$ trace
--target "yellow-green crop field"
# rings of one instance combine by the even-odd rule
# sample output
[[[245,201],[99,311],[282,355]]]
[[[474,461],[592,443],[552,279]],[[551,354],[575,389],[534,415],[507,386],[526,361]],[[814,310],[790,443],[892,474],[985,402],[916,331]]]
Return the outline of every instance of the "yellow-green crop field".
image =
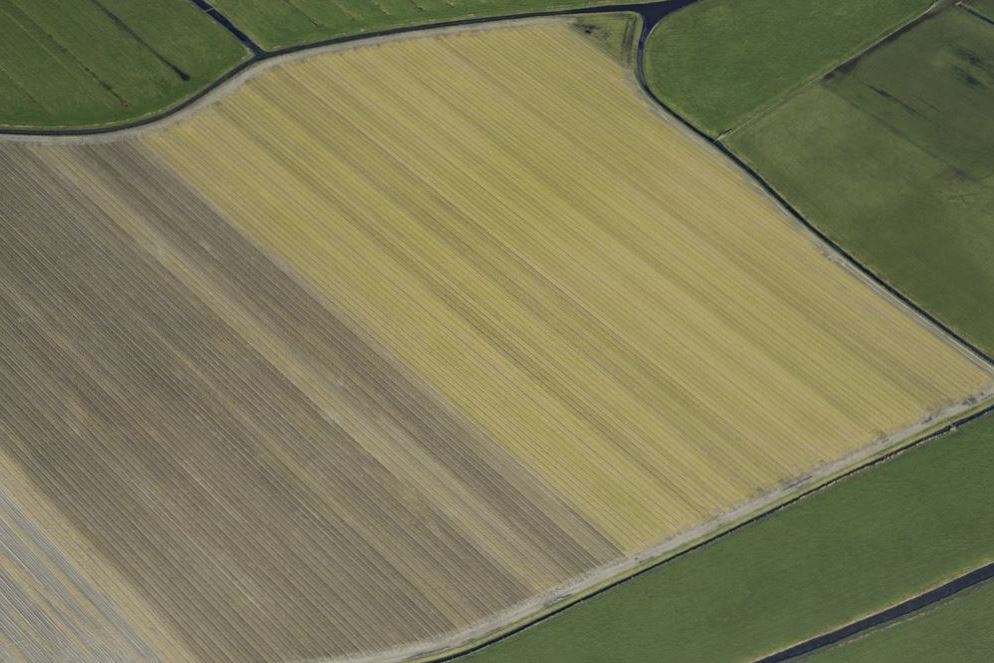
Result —
[[[0,144],[0,472],[16,478],[2,487],[36,506],[17,510],[0,490],[0,523],[58,523],[46,546],[0,563],[20,590],[16,638],[1,631],[0,650],[92,628],[99,639],[64,643],[64,652],[90,654],[88,647],[176,660],[286,660],[358,654],[438,640],[673,537],[689,535],[730,511],[961,409],[991,390],[992,372],[844,267],[718,153],[661,115],[639,95],[626,69],[563,22],[544,21],[370,45],[279,64],[179,123],[118,141],[75,144]],[[22,556],[40,569],[78,569],[79,581],[14,572]],[[44,592],[68,602],[57,620],[31,617]]]

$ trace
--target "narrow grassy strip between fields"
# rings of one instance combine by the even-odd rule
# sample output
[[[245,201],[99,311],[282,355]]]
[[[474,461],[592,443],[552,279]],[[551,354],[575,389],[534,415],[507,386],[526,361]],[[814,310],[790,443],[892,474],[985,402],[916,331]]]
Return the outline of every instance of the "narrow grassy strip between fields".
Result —
[[[994,417],[988,415],[955,432],[857,474],[730,535],[578,605],[540,624],[467,657],[471,662],[562,661],[750,661],[891,605],[987,562],[994,554],[994,513],[989,507],[989,477],[994,470]]]
[[[752,0],[748,3],[725,0],[702,0],[662,21],[651,34],[645,49],[645,70],[648,87],[662,100],[701,131],[713,137],[740,126],[746,119],[788,96],[809,81],[829,71],[925,11],[932,0],[845,0],[828,3],[817,0]]]
[[[962,3],[964,7],[967,7],[974,12],[990,20],[994,21],[994,0],[965,0],[967,1]]]
[[[808,663],[931,663],[935,661],[955,661],[959,663],[988,663],[994,650],[994,629],[989,628],[994,621],[994,581],[966,591],[909,618],[814,654],[804,660]]]
[[[637,50],[638,42],[642,26],[642,19],[638,14],[627,12],[615,12],[617,13],[594,14],[578,17],[574,23],[573,27],[614,59],[628,66],[633,66],[638,55]]]
[[[994,561],[980,568],[955,578],[937,587],[910,598],[899,604],[895,605],[851,623],[763,658],[756,663],[780,663],[822,649],[909,616],[977,586],[987,582],[994,578]]]

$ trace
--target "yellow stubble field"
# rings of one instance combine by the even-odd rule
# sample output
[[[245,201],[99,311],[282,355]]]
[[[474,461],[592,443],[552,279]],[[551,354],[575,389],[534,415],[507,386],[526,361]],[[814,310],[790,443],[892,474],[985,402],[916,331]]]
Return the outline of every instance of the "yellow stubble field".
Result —
[[[637,93],[629,73],[562,23],[546,23],[406,40],[344,51],[275,67],[189,120],[139,139],[257,244],[354,319],[373,339],[533,471],[622,550],[635,553],[899,432],[988,388],[992,374],[835,261],[726,160],[653,110]]]

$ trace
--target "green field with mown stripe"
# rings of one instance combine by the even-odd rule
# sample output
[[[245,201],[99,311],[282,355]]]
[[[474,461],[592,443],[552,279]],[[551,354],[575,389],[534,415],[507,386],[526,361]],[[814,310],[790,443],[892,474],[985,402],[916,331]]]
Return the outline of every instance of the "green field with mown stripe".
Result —
[[[55,0],[0,0],[0,123],[0,127],[56,128],[97,126],[137,119],[164,110],[207,86],[250,55],[230,32],[203,14],[188,0],[80,0],[69,4]]]

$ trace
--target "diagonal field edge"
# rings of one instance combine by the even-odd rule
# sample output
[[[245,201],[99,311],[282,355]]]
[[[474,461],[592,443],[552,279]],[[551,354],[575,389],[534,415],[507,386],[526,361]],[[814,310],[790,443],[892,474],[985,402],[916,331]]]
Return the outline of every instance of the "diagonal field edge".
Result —
[[[666,557],[661,558],[587,594],[577,596],[524,623],[519,624],[491,638],[449,653],[437,654],[427,654],[419,658],[410,659],[423,663],[448,663],[477,652],[514,636],[580,604],[588,601],[618,586],[726,538],[738,531],[772,516],[806,498],[830,488],[838,482],[891,460],[896,457],[935,440],[965,425],[989,415],[994,415],[994,402],[985,407],[946,424],[939,429],[839,474],[823,484],[813,486],[794,495],[770,509],[760,512],[729,528]],[[992,564],[991,575],[994,576],[994,562]]]
[[[832,631],[797,644],[758,660],[754,663],[780,663],[842,641],[860,633],[888,623],[919,611],[929,606],[951,597],[963,591],[994,578],[994,561],[984,566],[962,575],[940,586],[911,598],[901,603]]]

